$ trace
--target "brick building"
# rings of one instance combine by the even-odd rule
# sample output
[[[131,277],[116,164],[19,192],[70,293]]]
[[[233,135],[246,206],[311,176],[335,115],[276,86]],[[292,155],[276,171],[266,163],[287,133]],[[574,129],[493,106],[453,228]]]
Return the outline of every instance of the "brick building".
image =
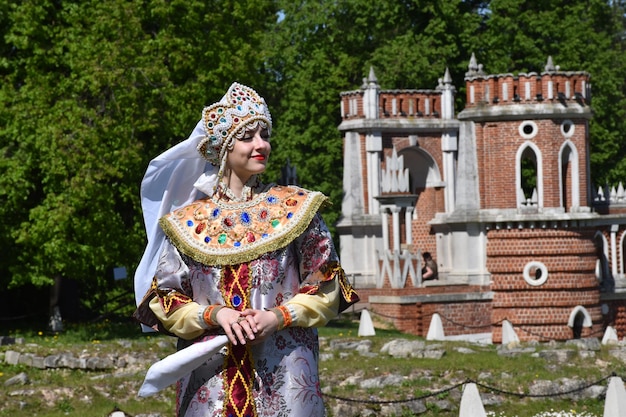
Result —
[[[342,122],[339,127],[344,139],[344,196],[338,229],[342,264],[372,311],[393,321],[397,328],[425,337],[434,313],[440,314],[446,335],[490,333],[494,343],[502,342],[502,320],[509,320],[521,340],[558,340],[594,336],[601,337],[607,325],[614,326],[620,338],[626,336],[626,281],[625,277],[626,197],[622,186],[596,189],[590,182],[588,124],[592,117],[589,73],[563,71],[554,66],[550,57],[542,74],[485,74],[473,55],[465,77],[467,96],[464,110],[455,115],[454,98],[456,91],[447,70],[435,90],[381,90],[373,69],[358,90],[341,93]],[[430,252],[438,264],[439,280],[422,282],[422,252]]]

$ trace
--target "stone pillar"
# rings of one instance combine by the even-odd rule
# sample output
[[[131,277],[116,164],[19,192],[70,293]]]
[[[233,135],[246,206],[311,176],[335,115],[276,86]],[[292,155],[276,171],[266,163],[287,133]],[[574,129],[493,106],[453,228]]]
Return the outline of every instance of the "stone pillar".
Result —
[[[458,138],[456,131],[451,131],[443,134],[442,136],[441,145],[443,153],[443,178],[446,184],[444,192],[445,212],[448,213],[452,213],[455,209],[456,179],[456,158]]]
[[[396,206],[391,207],[393,227],[394,238],[393,243],[393,251],[399,251],[401,247],[400,242],[400,224],[399,215],[401,208]]]
[[[390,249],[389,240],[389,232],[388,217],[388,213],[386,208],[383,208],[381,212],[382,224],[382,233],[383,247],[383,251],[386,252]]]
[[[412,215],[414,208],[415,207],[410,206],[405,208],[405,220],[406,238],[406,242],[404,242],[408,245],[412,245]]]
[[[616,278],[618,273],[617,260],[617,250],[616,235],[619,229],[619,225],[615,224],[611,225],[610,232],[610,240],[611,260],[612,276]]]

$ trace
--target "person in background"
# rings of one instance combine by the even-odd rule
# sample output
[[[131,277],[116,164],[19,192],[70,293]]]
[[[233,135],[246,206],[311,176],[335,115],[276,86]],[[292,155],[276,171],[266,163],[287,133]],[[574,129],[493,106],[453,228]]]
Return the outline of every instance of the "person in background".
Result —
[[[202,117],[190,137],[151,162],[142,183],[142,205],[148,236],[148,245],[134,279],[138,304],[135,316],[142,324],[178,337],[178,350],[224,333],[229,341],[221,351],[177,382],[176,416],[324,416],[325,412],[318,374],[318,340],[316,327],[322,326],[359,299],[347,281],[327,227],[318,211],[329,201],[322,193],[297,187],[262,183],[259,177],[266,169],[271,149],[272,119],[264,99],[251,88],[234,82],[220,101],[203,109]]]
[[[438,280],[438,272],[437,263],[433,259],[429,252],[423,252],[424,267],[422,269],[422,281],[429,280]]]

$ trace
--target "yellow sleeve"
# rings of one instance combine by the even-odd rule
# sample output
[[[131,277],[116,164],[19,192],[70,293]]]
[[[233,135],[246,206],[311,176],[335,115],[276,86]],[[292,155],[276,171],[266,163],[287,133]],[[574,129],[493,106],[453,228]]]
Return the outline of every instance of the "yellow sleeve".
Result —
[[[170,312],[169,314],[165,312],[160,303],[158,297],[154,297],[149,304],[151,310],[167,331],[183,339],[190,340],[200,336],[206,331],[208,327],[202,319],[202,315],[207,306],[202,306],[195,302],[190,302]]]
[[[340,287],[336,279],[323,283],[316,294],[306,294],[300,293],[296,295],[282,306],[273,310],[278,316],[280,329],[290,326],[305,327],[321,327],[325,325],[338,314],[340,294]]]

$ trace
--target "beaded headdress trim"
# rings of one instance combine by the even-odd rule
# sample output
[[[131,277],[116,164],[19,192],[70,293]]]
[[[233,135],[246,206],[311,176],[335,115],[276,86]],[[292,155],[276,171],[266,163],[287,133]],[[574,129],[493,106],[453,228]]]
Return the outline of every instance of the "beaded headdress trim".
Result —
[[[224,158],[228,149],[232,150],[236,138],[242,138],[246,130],[256,129],[259,125],[271,134],[272,118],[265,101],[256,91],[249,87],[235,82],[229,88],[227,92],[220,101],[204,108],[202,114],[206,136],[199,143],[197,147],[198,151],[203,158],[214,165],[222,168]]]
[[[253,260],[265,253],[276,250],[286,246],[304,232],[321,206],[329,203],[328,197],[319,192],[310,191],[294,186],[276,186],[246,202],[231,202],[206,198],[174,211],[160,219],[160,224],[165,233],[181,252],[198,262],[208,265],[231,265]]]

